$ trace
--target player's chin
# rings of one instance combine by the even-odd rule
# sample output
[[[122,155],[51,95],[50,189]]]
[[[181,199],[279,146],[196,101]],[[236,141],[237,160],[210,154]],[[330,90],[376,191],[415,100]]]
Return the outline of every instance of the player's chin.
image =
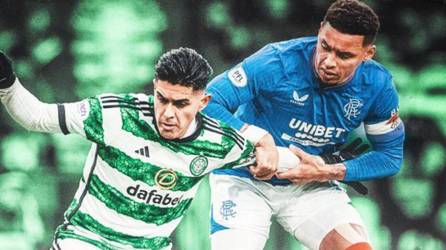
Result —
[[[329,77],[323,78],[321,79],[324,84],[331,85],[335,85],[339,83],[339,77],[336,77],[332,76],[334,77]]]
[[[162,138],[169,140],[171,140],[179,138],[179,136],[177,132],[170,130],[166,130],[160,129],[159,132]]]
[[[325,84],[330,85],[334,85],[339,83],[340,81],[340,77],[338,75],[332,74],[320,73],[319,76],[321,81]]]

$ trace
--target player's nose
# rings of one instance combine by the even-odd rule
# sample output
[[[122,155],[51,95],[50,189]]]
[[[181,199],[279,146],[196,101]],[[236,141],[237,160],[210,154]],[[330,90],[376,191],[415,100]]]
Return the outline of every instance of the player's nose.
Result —
[[[324,62],[325,66],[328,68],[332,68],[336,67],[336,63],[335,56],[333,53],[328,53],[328,54]]]
[[[175,112],[174,108],[172,104],[168,104],[165,109],[163,115],[166,119],[174,117],[175,113]]]

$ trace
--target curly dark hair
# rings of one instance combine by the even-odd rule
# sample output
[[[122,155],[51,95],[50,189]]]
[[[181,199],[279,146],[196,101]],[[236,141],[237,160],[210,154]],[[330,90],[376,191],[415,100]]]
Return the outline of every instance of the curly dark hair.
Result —
[[[323,21],[323,25],[327,22],[334,28],[340,32],[353,35],[364,35],[364,40],[363,45],[368,45],[374,42],[380,26],[379,18],[375,12],[366,4],[357,0],[338,0],[329,6]]]
[[[213,70],[205,58],[194,50],[190,48],[185,48],[181,47],[181,48],[171,50],[163,54],[159,59],[155,67],[155,79],[167,81],[172,84],[176,85],[177,84],[188,87],[192,87],[195,90],[201,90],[205,89]]]

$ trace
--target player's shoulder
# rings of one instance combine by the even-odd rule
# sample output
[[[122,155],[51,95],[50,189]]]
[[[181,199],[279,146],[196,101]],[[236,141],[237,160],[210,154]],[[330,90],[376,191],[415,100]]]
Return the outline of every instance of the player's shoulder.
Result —
[[[355,77],[358,81],[359,90],[362,94],[361,95],[367,98],[376,100],[373,105],[380,107],[387,104],[391,100],[397,100],[397,91],[392,78],[390,71],[386,69],[383,65],[373,60],[368,60],[363,63],[359,71],[360,74],[359,77]]]
[[[317,39],[316,37],[303,37],[284,41],[276,42],[268,44],[245,60],[244,68],[250,71],[259,72],[262,74],[267,74],[272,76],[275,78],[280,78],[283,74],[287,75],[291,72],[295,72],[299,65],[305,64],[311,59]]]
[[[280,56],[278,55],[285,56],[283,55],[295,56],[294,52],[311,52],[315,45],[317,41],[317,37],[299,37],[301,38],[296,38],[288,40],[281,41],[270,43],[266,45],[260,50],[256,53],[264,54],[268,54],[272,56]]]
[[[361,82],[361,86],[364,86],[370,90],[373,90],[370,92],[378,94],[383,91],[387,89],[394,89],[394,85],[392,77],[391,72],[385,68],[382,64],[374,60],[368,60],[363,62],[359,70],[358,69],[359,76],[358,80]]]
[[[203,129],[207,132],[211,134],[213,134],[218,137],[222,137],[221,136],[233,141],[235,144],[241,148],[243,148],[244,143],[245,139],[241,136],[237,130],[231,127],[225,123],[221,121],[212,118],[200,112],[199,114],[201,117]]]
[[[276,49],[276,50],[280,52],[295,51],[299,51],[306,50],[310,47],[314,47],[317,41],[317,37],[299,37],[301,38],[296,38],[288,40],[273,43],[270,45]]]
[[[391,72],[387,69],[380,63],[374,60],[368,60],[363,63],[362,67],[362,71],[364,76],[367,76],[367,80],[368,80],[374,83],[379,82],[384,83],[389,81],[392,77]]]
[[[95,97],[99,102],[103,110],[107,110],[119,112],[132,111],[142,112],[145,116],[151,116],[153,107],[153,96],[141,93],[113,94],[115,93],[105,93],[99,95]]]

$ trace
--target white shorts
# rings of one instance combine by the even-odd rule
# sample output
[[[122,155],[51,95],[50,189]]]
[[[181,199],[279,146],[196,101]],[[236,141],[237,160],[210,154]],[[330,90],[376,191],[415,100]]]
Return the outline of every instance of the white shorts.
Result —
[[[350,199],[344,190],[338,186],[328,183],[312,183],[301,186],[292,185],[280,186],[275,186],[265,182],[229,175],[210,174],[210,180],[212,204],[211,209],[211,234],[226,229],[235,229],[235,233],[245,230],[268,238],[271,221],[271,216],[275,217],[278,223],[304,245],[311,249],[318,249],[321,242],[325,236],[337,226],[350,223],[363,226],[363,222],[355,208],[350,203]]]

